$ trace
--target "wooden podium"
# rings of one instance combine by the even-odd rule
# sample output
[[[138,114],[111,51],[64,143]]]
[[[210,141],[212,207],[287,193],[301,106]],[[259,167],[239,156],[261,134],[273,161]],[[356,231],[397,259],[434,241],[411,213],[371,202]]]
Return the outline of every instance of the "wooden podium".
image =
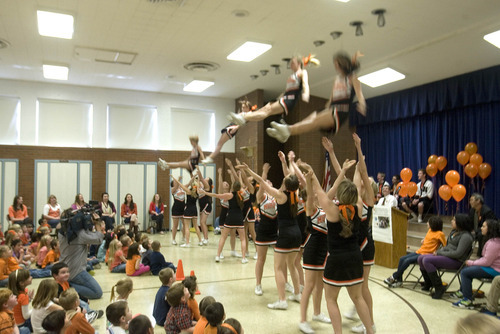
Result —
[[[384,243],[378,241],[374,241],[375,247],[375,264],[390,268],[397,268],[400,257],[406,255],[407,251],[407,225],[409,215],[405,212],[393,207],[391,212],[392,216],[392,232],[393,244]]]

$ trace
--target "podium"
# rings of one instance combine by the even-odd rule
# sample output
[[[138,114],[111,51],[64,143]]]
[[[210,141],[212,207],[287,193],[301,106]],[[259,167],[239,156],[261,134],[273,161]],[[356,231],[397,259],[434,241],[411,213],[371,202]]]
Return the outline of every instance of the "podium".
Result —
[[[407,251],[407,236],[408,214],[405,212],[393,207],[391,211],[392,219],[392,234],[393,244],[384,243],[378,241],[374,241],[375,247],[375,264],[390,268],[397,268],[400,257],[406,255]]]

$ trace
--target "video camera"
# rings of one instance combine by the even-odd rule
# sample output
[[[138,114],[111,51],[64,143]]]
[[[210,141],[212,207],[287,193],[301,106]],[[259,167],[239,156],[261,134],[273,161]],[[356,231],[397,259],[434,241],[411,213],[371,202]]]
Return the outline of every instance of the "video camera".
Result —
[[[70,209],[72,208],[67,209],[62,213],[60,222],[61,224],[61,230],[58,232],[67,237],[68,243],[76,238],[79,231],[83,229],[91,231],[96,223],[100,223],[100,216],[102,215],[102,211],[99,205],[98,201],[88,201],[90,202],[84,205],[79,209],[77,210]]]

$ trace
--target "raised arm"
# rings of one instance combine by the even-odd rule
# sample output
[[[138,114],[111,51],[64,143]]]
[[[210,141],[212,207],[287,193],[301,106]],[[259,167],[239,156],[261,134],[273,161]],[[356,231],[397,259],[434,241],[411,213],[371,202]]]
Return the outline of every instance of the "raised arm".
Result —
[[[307,70],[303,69],[302,72],[302,92],[301,97],[304,102],[309,102],[310,96],[310,91],[308,81],[308,74]]]
[[[241,179],[243,183],[241,184],[244,184],[248,191],[252,194],[254,193],[255,189],[254,187],[248,179],[247,175],[244,169],[241,169]]]
[[[346,159],[343,165],[340,173],[334,183],[332,187],[327,194],[329,199],[331,200],[335,197],[339,183],[344,180],[347,170],[356,164],[356,160],[352,160]]]
[[[264,163],[263,168],[262,175],[261,177],[265,184],[266,182],[267,184],[267,177],[270,167],[269,163]],[[265,191],[264,192],[264,188],[260,183],[256,196],[258,202],[260,202],[264,199],[264,195]]]
[[[198,190],[199,193],[204,195],[222,200],[229,200],[233,198],[233,194],[231,193],[227,193],[219,194],[206,192],[205,190],[201,189]]]
[[[358,156],[358,164],[359,174],[363,183],[365,191],[362,195],[363,201],[369,206],[374,206],[374,197],[371,190],[371,182],[370,182],[364,157],[361,147],[361,139],[355,132],[353,135],[354,142],[357,150]]]
[[[218,186],[217,193],[221,193],[223,187],[223,183],[222,168],[218,168]]]
[[[337,176],[338,174],[339,176],[341,169],[341,167],[336,156],[334,152],[333,145],[333,143],[326,137],[322,137],[322,144],[325,149],[329,154],[330,161],[333,168]]]
[[[308,164],[303,163],[299,166],[306,170],[309,177],[309,181],[312,186],[312,192],[317,196],[320,207],[325,211],[327,219],[330,221],[338,221],[338,207],[329,199],[327,195],[322,188],[317,178],[312,169]],[[309,199],[309,193],[308,195],[308,201]]]
[[[238,176],[235,169],[234,168],[232,162],[227,158],[226,157],[225,161],[229,168],[228,172],[229,172],[232,177],[232,183],[234,183],[237,179],[238,181]]]
[[[209,189],[210,187],[208,183],[205,179],[198,167],[197,165],[196,170],[196,172],[198,176],[199,179],[203,185],[204,189]]]
[[[297,164],[294,160],[289,160],[290,165],[290,169],[294,172],[291,174],[295,174],[298,177],[299,183],[304,189],[306,186],[306,180],[303,174],[298,167]]]
[[[179,182],[175,182],[174,180],[173,185],[171,189],[171,193],[173,194],[178,190],[180,181],[182,177],[180,175],[179,180]]]
[[[190,191],[188,187],[184,185],[178,180],[173,176],[171,176],[174,182],[174,184],[176,184],[187,193],[189,193],[189,191]]]
[[[315,194],[313,190],[313,182],[312,177],[313,179],[313,174],[312,170],[309,170],[305,176],[306,184],[307,199],[306,204],[306,215],[308,216],[312,216],[316,209],[316,205],[315,207],[314,200]]]
[[[282,192],[275,188],[271,186],[261,178],[261,176],[256,173],[247,166],[249,165],[244,164],[243,163],[242,168],[243,169],[248,173],[260,184],[260,188],[261,188],[270,195],[274,197],[278,202],[282,202],[286,200],[286,195]]]
[[[283,152],[281,151],[279,151],[278,154],[278,156],[280,160],[282,167],[284,177],[286,177],[289,173],[288,167],[286,162],[286,158]]]

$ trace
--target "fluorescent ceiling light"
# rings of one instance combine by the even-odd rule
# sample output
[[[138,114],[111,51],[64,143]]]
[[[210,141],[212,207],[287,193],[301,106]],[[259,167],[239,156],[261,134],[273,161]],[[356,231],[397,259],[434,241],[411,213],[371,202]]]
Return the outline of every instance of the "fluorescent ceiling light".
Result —
[[[40,35],[44,36],[61,38],[68,39],[72,39],[74,30],[74,20],[73,16],[69,15],[51,12],[41,11],[37,11],[38,23],[38,30]]]
[[[249,62],[253,60],[261,55],[273,47],[269,44],[266,44],[254,42],[246,42],[226,57],[229,60],[233,60],[238,61]]]
[[[351,0],[337,0],[335,1],[346,3],[350,1]]]
[[[359,77],[359,80],[363,83],[373,88],[404,79],[405,75],[394,70],[388,67],[381,70],[376,71],[366,75]]]
[[[484,39],[498,48],[500,48],[500,30],[497,31],[489,34],[488,34],[483,37]]]
[[[214,82],[210,81],[194,80],[189,83],[189,84],[185,86],[183,90],[189,92],[201,92],[214,85]]]
[[[43,64],[43,72],[44,78],[48,79],[61,80],[68,80],[69,68],[65,66],[47,65]]]

